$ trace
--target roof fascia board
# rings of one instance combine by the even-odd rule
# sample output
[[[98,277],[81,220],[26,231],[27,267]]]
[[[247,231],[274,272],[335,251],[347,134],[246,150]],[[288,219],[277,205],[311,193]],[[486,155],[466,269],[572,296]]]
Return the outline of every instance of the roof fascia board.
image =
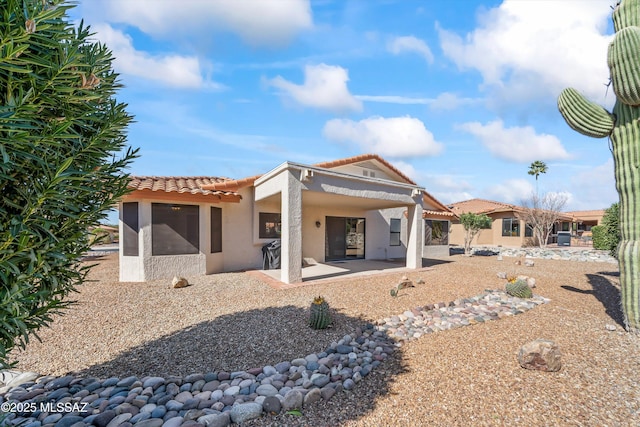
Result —
[[[254,186],[257,186],[286,170],[296,170],[301,172],[304,170],[308,170],[316,173],[343,179],[346,179],[370,183],[375,183],[391,187],[412,190],[418,190],[421,194],[425,192],[425,188],[415,185],[382,179],[380,178],[360,176],[336,171],[329,169],[287,161],[263,175],[254,182]]]

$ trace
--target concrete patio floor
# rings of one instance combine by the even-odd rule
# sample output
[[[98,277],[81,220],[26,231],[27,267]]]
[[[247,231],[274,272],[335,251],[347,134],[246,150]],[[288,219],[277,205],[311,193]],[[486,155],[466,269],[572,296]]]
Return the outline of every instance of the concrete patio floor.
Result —
[[[255,276],[275,287],[280,288],[286,288],[307,285],[320,281],[337,278],[342,279],[353,277],[380,274],[385,274],[401,272],[412,272],[430,269],[427,265],[433,265],[435,260],[423,260],[423,268],[419,269],[412,269],[405,267],[405,259],[389,260],[349,260],[333,261],[304,266],[302,270],[303,279],[302,283],[290,284],[286,284],[280,280],[281,269],[263,270],[256,270],[252,272]]]

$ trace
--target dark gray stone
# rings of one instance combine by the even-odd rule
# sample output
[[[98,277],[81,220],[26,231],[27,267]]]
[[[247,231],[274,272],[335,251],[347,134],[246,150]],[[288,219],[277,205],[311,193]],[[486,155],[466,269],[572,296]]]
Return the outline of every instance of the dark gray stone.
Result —
[[[282,405],[280,401],[277,397],[273,396],[267,396],[262,403],[263,409],[265,412],[275,414],[279,414],[282,408]]]

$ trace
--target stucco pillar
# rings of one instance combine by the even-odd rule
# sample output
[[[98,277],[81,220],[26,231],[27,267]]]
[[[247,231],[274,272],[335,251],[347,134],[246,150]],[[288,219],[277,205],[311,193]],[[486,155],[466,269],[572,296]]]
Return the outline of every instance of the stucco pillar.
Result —
[[[302,187],[300,181],[292,174],[290,170],[287,170],[281,194],[281,218],[282,222],[281,239],[281,281],[288,283],[298,283],[302,281]]]
[[[417,204],[408,207],[407,228],[407,244],[406,267],[416,269],[422,267],[422,254],[424,242],[423,221],[422,217],[423,209],[421,203],[415,203]]]

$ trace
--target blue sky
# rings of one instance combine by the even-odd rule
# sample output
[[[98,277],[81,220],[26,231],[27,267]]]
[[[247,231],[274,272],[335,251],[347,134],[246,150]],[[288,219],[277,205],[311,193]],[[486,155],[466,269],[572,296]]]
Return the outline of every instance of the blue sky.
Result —
[[[315,163],[367,153],[380,154],[446,204],[476,197],[518,204],[535,190],[535,179],[527,173],[531,161],[545,160],[550,170],[539,178],[540,191],[565,193],[568,198],[567,210],[601,209],[617,200],[608,140],[589,138],[571,131],[557,111],[557,95],[570,85],[610,110],[614,103],[605,56],[612,32],[610,16],[615,0],[512,0],[498,1],[452,0],[445,1],[377,0],[80,0],[70,16],[83,19],[113,51],[124,88],[118,96],[137,120],[129,129],[129,143],[141,152],[129,171],[134,175],[173,175],[243,177],[264,173],[285,161]]]

